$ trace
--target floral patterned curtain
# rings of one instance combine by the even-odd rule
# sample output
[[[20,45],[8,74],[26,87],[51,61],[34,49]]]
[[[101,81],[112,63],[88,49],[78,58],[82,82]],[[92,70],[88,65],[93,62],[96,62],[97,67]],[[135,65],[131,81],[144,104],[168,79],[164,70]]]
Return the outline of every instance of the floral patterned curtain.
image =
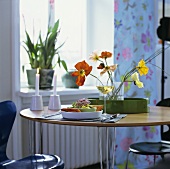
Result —
[[[155,47],[156,43],[155,36],[156,31],[154,25],[154,1],[143,0],[139,1],[131,0],[115,0],[115,18],[114,22],[115,28],[115,44],[114,49],[115,63],[119,64],[118,69],[116,76],[116,80],[120,81],[121,76],[128,68],[132,68],[135,63],[136,66],[140,59],[145,59],[155,52]],[[144,84],[144,88],[140,89],[132,83],[125,82],[125,97],[136,97],[149,98],[151,105],[155,105],[157,101],[157,93],[155,87],[156,82],[156,78],[155,67],[150,64],[146,64],[149,68],[149,73],[145,76],[141,76],[140,79]]]
[[[122,75],[130,68],[131,68],[139,62],[139,60],[148,58],[152,54],[155,52],[156,40],[155,41],[156,30],[154,26],[154,1],[142,0],[138,1],[134,0],[115,0],[114,23],[115,28],[115,32],[114,43],[115,43],[114,50],[114,63],[119,64],[118,69],[115,75],[115,80],[120,81]],[[128,151],[129,145],[135,142],[146,141],[160,141],[159,127],[157,126],[154,127],[144,126],[145,127],[117,128],[116,139],[116,147],[115,168],[120,169],[124,168],[125,163]],[[150,102],[150,105],[154,105],[158,102],[157,98],[157,94],[156,85],[152,85],[157,83],[155,66],[148,64],[147,65],[149,68],[149,73],[145,76],[140,77],[140,80],[144,83],[144,88],[140,89],[132,83],[126,82],[124,87],[125,91],[125,97],[149,98]],[[129,161],[128,169],[134,169],[145,168],[153,164],[153,156],[145,156],[135,155],[130,154]],[[151,62],[154,63],[154,61]]]

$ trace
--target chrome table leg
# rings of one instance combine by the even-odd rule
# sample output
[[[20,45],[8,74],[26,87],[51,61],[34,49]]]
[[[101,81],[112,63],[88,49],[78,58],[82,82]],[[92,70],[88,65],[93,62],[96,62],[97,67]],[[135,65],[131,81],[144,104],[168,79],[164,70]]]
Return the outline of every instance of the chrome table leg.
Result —
[[[113,133],[110,133],[109,130],[110,129],[108,126],[106,129],[106,159],[107,169],[114,169],[115,156],[115,152],[116,138],[116,130],[115,126],[114,128],[110,128],[113,129]],[[113,137],[113,141],[112,139]]]
[[[100,127],[98,127],[98,131],[99,143],[99,148],[100,162],[100,169],[103,169],[103,164],[102,159],[103,161],[102,156],[102,128]]]

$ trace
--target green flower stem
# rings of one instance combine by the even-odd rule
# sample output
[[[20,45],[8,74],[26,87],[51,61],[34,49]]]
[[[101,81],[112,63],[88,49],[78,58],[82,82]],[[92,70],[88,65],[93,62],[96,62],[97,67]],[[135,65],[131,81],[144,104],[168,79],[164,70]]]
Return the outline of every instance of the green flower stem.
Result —
[[[162,48],[158,50],[153,54],[145,60],[145,62],[146,64],[155,58],[160,54],[162,53],[163,49],[163,48]],[[170,46],[169,44],[166,48],[165,46],[164,50],[168,49]]]
[[[89,74],[92,76],[98,80],[99,80],[99,82],[103,85],[102,81],[96,76],[92,74]]]
[[[108,97],[110,100],[117,99],[118,95],[118,94],[120,91],[124,83],[125,82],[126,82],[129,77],[136,71],[136,67],[132,69],[132,70],[125,74],[121,83],[117,89],[116,87],[115,91],[114,89],[112,93],[108,95]]]
[[[166,74],[169,76],[170,76],[170,74],[166,72],[166,71],[162,69],[158,66],[154,64],[150,63],[152,65],[160,69]]]

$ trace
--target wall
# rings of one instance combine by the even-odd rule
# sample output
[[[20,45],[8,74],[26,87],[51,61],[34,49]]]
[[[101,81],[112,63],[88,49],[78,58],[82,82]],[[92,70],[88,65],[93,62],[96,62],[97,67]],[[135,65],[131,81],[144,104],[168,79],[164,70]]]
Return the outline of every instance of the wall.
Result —
[[[18,2],[20,0],[0,0],[0,54],[0,102],[6,100],[13,100],[16,104],[19,111],[18,107],[20,107],[18,103],[18,98],[16,93],[20,90],[19,78],[19,63],[20,65],[19,58],[19,47],[18,49],[19,40],[18,35],[19,37],[19,30],[17,26],[19,25],[18,19],[19,15],[18,9],[19,7]],[[14,157],[19,158],[21,155],[21,151],[19,148],[21,144],[22,139],[20,135],[21,131],[21,127],[20,120],[19,122],[17,117],[15,123],[13,127],[13,131],[10,136],[7,149],[7,153],[10,157]],[[12,148],[14,149],[13,154],[9,154],[9,152]],[[19,114],[16,115],[19,116]]]
[[[18,46],[19,42],[19,25],[18,19],[19,15],[19,4],[18,6],[19,0],[0,0],[0,23],[4,23],[0,25],[0,80],[1,78],[0,85],[0,101],[7,100],[9,99],[14,101],[17,103],[16,91],[20,91],[19,74],[19,68],[18,70],[20,64],[19,59],[19,50]]]
[[[12,99],[12,77],[11,79],[12,73],[12,66],[11,43],[11,4],[11,0],[0,0],[0,40],[0,79],[0,101],[8,99]]]

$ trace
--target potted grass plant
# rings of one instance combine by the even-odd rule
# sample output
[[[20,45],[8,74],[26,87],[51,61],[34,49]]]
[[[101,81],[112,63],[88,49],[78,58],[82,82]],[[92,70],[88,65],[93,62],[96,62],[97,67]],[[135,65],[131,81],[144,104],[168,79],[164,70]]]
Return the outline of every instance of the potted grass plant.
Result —
[[[39,32],[38,40],[35,42],[32,41],[27,31],[25,30],[26,35],[26,39],[23,46],[27,53],[29,58],[29,63],[31,67],[31,69],[30,70],[26,70],[27,74],[28,82],[29,87],[34,88],[35,86],[35,75],[38,67],[40,71],[40,87],[41,89],[46,88],[51,88],[52,81],[54,72],[53,68],[57,65],[60,67],[62,66],[67,72],[67,66],[65,61],[61,59],[59,51],[60,49],[64,44],[63,42],[60,46],[57,44],[60,31],[59,26],[59,20],[57,20],[52,28],[49,25],[46,35],[44,39],[40,31],[40,34]],[[57,56],[56,63],[54,63],[54,58],[56,58]]]

